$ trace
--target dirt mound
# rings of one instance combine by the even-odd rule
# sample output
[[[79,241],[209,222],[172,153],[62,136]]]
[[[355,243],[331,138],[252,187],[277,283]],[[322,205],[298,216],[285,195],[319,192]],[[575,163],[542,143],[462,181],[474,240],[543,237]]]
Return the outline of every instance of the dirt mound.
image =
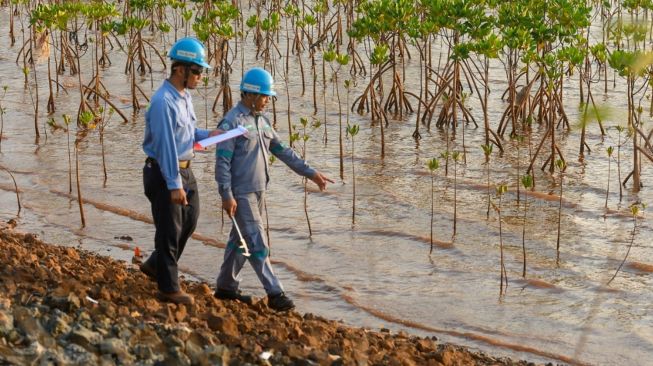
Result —
[[[438,343],[435,338],[421,338],[405,334],[354,328],[308,313],[303,315],[297,312],[277,313],[270,310],[262,300],[250,306],[237,302],[223,302],[212,297],[213,290],[204,283],[183,283],[184,289],[195,296],[195,304],[189,306],[161,303],[155,299],[156,285],[139,272],[134,265],[80,250],[43,243],[31,234],[20,234],[4,226],[0,231],[0,364],[42,364],[83,365],[94,364],[239,365],[247,363],[265,365],[497,365],[525,365],[529,364],[472,352],[462,347]]]

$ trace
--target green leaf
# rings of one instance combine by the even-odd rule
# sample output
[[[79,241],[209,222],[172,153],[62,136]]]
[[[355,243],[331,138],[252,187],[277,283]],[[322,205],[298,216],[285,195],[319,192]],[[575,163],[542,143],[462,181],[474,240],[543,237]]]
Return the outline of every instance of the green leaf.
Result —
[[[427,165],[428,169],[432,172],[433,172],[438,169],[439,169],[440,165],[440,163],[438,159],[437,158],[433,158],[429,160],[428,159]]]

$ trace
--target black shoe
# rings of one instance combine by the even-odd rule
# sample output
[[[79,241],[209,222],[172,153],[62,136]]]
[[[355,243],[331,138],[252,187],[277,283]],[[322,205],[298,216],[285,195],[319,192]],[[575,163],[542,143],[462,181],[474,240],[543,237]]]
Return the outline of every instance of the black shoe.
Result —
[[[268,307],[276,311],[285,311],[293,309],[295,306],[292,300],[286,296],[282,291],[281,293],[274,295],[268,295]]]
[[[154,268],[146,261],[139,265],[139,267],[140,271],[146,275],[146,276],[152,280],[156,281],[156,269]]]
[[[223,300],[238,300],[246,304],[251,305],[253,304],[253,298],[248,295],[243,295],[240,290],[233,291],[220,289],[217,289],[214,294],[214,297]]]

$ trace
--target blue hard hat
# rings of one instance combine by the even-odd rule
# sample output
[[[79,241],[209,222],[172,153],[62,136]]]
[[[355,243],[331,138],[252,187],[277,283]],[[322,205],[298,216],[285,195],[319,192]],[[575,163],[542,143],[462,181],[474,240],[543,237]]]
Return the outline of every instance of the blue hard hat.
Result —
[[[186,37],[178,40],[172,47],[168,55],[172,60],[196,64],[204,68],[210,69],[211,67],[209,64],[205,62],[205,49],[201,42],[195,38],[191,37]]]
[[[255,67],[246,72],[240,84],[240,90],[244,92],[255,93],[270,96],[276,96],[276,92],[274,90],[274,81],[271,74],[263,68]]]

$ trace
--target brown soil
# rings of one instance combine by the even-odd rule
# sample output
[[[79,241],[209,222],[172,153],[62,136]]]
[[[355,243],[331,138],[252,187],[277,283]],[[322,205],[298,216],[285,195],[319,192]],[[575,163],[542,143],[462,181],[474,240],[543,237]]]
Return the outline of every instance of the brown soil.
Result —
[[[298,312],[276,313],[270,310],[263,299],[250,307],[238,302],[227,302],[215,299],[211,288],[204,283],[183,282],[185,289],[195,297],[196,303],[190,306],[161,303],[155,299],[156,285],[139,272],[135,265],[73,248],[43,243],[31,234],[21,234],[4,225],[0,230],[0,364],[164,364],[168,365],[213,364],[235,365],[250,364],[269,365],[531,365],[527,362],[493,357],[458,346],[439,343],[435,337],[423,338],[385,330],[375,331],[352,327],[308,313],[302,315]]]

